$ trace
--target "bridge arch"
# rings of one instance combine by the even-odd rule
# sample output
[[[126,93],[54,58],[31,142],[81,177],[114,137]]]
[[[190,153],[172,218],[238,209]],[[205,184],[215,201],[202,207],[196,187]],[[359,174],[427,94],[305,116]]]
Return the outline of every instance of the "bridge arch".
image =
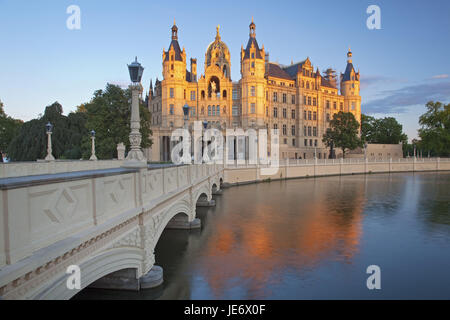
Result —
[[[120,247],[118,248],[112,248],[95,255],[79,265],[81,272],[81,290],[71,290],[67,288],[67,283],[68,275],[64,273],[61,277],[56,280],[49,286],[33,295],[31,299],[69,299],[97,280],[107,275],[120,270],[127,269],[136,269],[136,277],[140,276],[142,272],[142,266],[143,256],[141,248],[129,247]]]

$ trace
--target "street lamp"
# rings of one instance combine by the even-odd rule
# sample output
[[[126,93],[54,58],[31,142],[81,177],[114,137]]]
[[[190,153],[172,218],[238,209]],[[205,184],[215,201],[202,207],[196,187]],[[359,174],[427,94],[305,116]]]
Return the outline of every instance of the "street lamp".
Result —
[[[183,107],[184,119],[184,124],[186,130],[187,128],[187,124],[189,117],[189,110],[190,108],[186,103]]]
[[[130,77],[132,83],[129,87],[132,93],[131,110],[131,131],[129,136],[130,142],[130,150],[124,163],[123,166],[128,167],[147,167],[147,161],[142,151],[141,146],[142,137],[140,131],[139,97],[143,89],[141,83],[141,81],[144,69],[138,61],[136,56],[135,61],[128,66]]]
[[[48,135],[47,151],[47,155],[45,159],[47,161],[55,161],[55,159],[53,155],[52,154],[52,143],[51,138],[53,126],[50,122],[48,122],[45,127],[46,127],[47,137]]]
[[[95,133],[97,133],[93,130],[90,132],[91,136],[91,156],[89,160],[91,160],[96,161],[97,159],[96,155],[95,154]]]
[[[204,157],[205,144],[206,142],[204,136],[205,136],[205,132],[203,132],[203,136],[202,141],[203,139],[202,148],[202,160]],[[206,131],[208,124],[209,123],[205,120],[202,122],[204,130]]]
[[[369,143],[365,142],[364,147],[364,159],[367,159],[367,153],[366,155],[367,152],[367,148],[368,144]]]

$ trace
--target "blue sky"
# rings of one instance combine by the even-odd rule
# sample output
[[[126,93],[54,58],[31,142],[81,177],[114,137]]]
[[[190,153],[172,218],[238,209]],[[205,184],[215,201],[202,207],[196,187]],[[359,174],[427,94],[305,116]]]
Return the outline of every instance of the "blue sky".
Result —
[[[302,60],[309,56],[314,65],[323,70],[330,66],[341,72],[345,69],[347,48],[352,47],[354,66],[361,71],[362,112],[377,116],[395,116],[402,124],[410,139],[417,135],[418,117],[425,111],[424,104],[433,98],[448,103],[450,99],[450,1],[277,1],[277,8],[273,8],[273,1],[190,1],[48,0],[31,1],[13,0],[0,0],[0,99],[5,105],[5,111],[13,117],[29,120],[43,112],[44,107],[56,101],[61,102],[66,114],[83,102],[89,101],[95,90],[104,88],[107,82],[126,85],[129,80],[126,64],[131,62],[136,55],[145,68],[143,85],[148,89],[150,78],[162,77],[162,50],[170,44],[170,29],[175,17],[179,30],[179,43],[186,48],[187,56],[199,58],[198,72],[202,74],[206,47],[215,38],[216,26],[220,23],[222,40],[228,44],[232,56],[231,69],[233,81],[240,79],[239,58],[241,45],[246,45],[248,38],[248,26],[253,15],[256,26],[257,41],[270,53],[270,60],[284,64]],[[381,30],[370,30],[366,27],[367,7],[373,3],[381,8]],[[81,8],[81,30],[70,30],[66,27],[67,7],[74,4]]]

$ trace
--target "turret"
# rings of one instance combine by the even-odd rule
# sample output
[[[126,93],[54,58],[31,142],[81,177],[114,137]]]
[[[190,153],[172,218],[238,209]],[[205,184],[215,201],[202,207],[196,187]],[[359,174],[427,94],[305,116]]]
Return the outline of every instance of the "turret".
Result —
[[[340,84],[341,94],[345,97],[344,106],[344,111],[353,113],[358,121],[360,122],[361,112],[361,107],[360,86],[360,73],[355,71],[352,62],[352,53],[349,47],[347,55],[347,65],[344,73],[340,77],[341,81]]]
[[[249,26],[249,39],[245,50],[241,47],[241,89],[242,93],[241,97],[242,101],[242,124],[245,126],[254,126],[261,127],[265,126],[264,120],[265,118],[265,87],[266,83],[265,74],[266,68],[264,47],[260,50],[256,37],[256,26],[252,17],[252,20]]]
[[[171,29],[171,42],[169,48],[167,52],[163,49],[163,76],[165,80],[170,79],[184,80],[186,76],[186,54],[185,49],[181,50],[178,41],[178,29],[174,20],[174,24]]]
[[[196,82],[197,80],[197,59],[193,58],[191,58],[190,61],[190,65],[191,81]]]

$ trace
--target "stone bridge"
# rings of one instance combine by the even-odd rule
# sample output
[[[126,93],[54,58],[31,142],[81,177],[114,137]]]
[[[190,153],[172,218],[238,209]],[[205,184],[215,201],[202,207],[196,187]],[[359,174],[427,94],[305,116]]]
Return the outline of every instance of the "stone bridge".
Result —
[[[130,290],[149,287],[162,283],[162,270],[155,264],[154,250],[160,236],[165,228],[191,228],[200,227],[200,220],[196,218],[196,205],[213,205],[212,194],[219,191],[223,178],[223,166],[215,164],[202,164],[185,166],[166,166],[154,168],[134,169],[117,168],[13,177],[0,179],[0,298],[5,299],[68,299],[78,293],[79,289],[68,289],[67,280],[70,274],[66,273],[69,266],[76,265],[80,268],[81,290],[91,284],[98,287],[124,287]]]
[[[121,163],[116,161],[83,161],[43,163],[13,163],[0,165],[0,299],[68,299],[87,286],[138,290],[159,285],[162,280],[162,269],[155,265],[154,249],[165,227],[189,229],[200,227],[200,220],[196,218],[196,207],[214,205],[213,194],[220,194],[222,184],[234,185],[286,179],[338,175],[450,170],[450,158],[413,159],[370,161],[362,159],[318,160],[293,160],[281,161],[278,169],[272,175],[263,175],[259,165],[234,162],[225,166],[218,164],[209,164],[178,166],[153,166],[141,169],[118,168]],[[67,282],[70,275],[67,268],[74,265],[80,268],[80,289],[68,289]]]

